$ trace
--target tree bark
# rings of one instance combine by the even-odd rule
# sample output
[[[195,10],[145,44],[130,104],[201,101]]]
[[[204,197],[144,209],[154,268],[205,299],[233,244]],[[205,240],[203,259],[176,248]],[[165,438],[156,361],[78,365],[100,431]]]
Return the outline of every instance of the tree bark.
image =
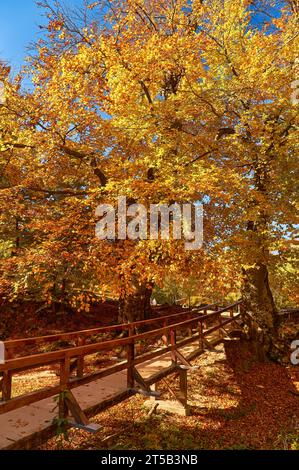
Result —
[[[145,320],[149,318],[151,310],[150,300],[152,292],[152,288],[150,286],[142,284],[134,287],[134,292],[128,293],[124,290],[119,299],[119,322],[124,323],[128,322],[130,323],[136,321]]]
[[[278,319],[278,316],[273,297],[269,284],[268,274],[268,270],[266,265],[260,262],[249,268],[242,268],[243,280],[243,289],[242,296],[245,308],[248,313],[255,316],[258,324],[263,329],[270,331],[276,328]]]
[[[263,361],[268,358],[277,359],[279,355],[277,349],[278,338],[277,336],[278,314],[269,284],[268,271],[266,264],[259,262],[249,268],[242,268],[243,280],[242,295],[243,303],[245,310],[250,316],[252,320],[247,319],[247,334],[252,344],[252,349],[255,353],[256,360]]]
[[[250,249],[247,254],[247,265],[242,268],[243,279],[242,294],[245,310],[251,316],[251,320],[248,325],[250,338],[257,343],[257,350],[262,349],[263,355],[259,351],[258,356],[269,355],[274,348],[274,345],[277,341],[278,327],[278,314],[270,287],[269,282],[268,270],[269,254],[269,226],[271,220],[268,213],[266,204],[261,204],[259,200],[253,196],[250,202],[250,206],[257,208],[255,219],[247,221],[247,242],[250,242]],[[267,201],[269,197],[270,187],[271,183],[270,172],[272,157],[271,151],[272,147],[270,145],[268,151],[264,160],[257,156],[253,165],[254,173],[254,181],[255,191],[259,194],[261,199]]]

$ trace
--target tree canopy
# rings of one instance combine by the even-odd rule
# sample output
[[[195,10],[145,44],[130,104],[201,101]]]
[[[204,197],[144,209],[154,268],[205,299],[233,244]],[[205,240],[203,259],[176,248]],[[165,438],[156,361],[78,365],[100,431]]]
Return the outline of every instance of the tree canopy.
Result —
[[[179,274],[182,280],[196,277],[200,291],[221,297],[231,293],[239,294],[242,280],[265,297],[268,292],[267,277],[269,271],[276,298],[295,302],[298,298],[294,289],[296,252],[298,156],[298,107],[291,102],[298,54],[298,2],[258,2],[247,0],[140,0],[87,3],[81,11],[69,11],[57,2],[41,2],[49,21],[43,37],[35,44],[23,72],[14,78],[9,77],[7,67],[1,65],[0,78],[5,81],[5,102],[0,106],[1,294],[13,298],[31,293],[50,302],[56,298],[65,299],[77,308],[88,309],[88,304],[95,292],[103,296],[138,291],[140,286],[162,285],[165,278]],[[137,202],[145,205],[178,202],[202,202],[204,206],[204,245],[199,251],[186,251],[181,240],[99,240],[95,237],[96,207],[101,202],[116,204],[118,196],[126,196],[129,204]],[[261,324],[271,329],[276,320],[271,298],[260,316]],[[21,83],[28,75],[34,85],[26,91]],[[90,298],[82,295],[83,291],[90,292]],[[254,294],[248,302],[255,303]]]

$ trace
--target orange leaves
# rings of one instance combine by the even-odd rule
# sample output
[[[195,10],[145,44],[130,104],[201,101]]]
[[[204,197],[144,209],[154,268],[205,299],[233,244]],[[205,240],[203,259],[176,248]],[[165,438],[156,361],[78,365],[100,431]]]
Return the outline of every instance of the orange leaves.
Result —
[[[64,24],[64,21],[62,20],[54,19],[50,21],[49,20],[48,26],[48,30],[51,32],[55,31],[59,31],[63,28]]]
[[[163,1],[137,2],[133,0],[107,11],[105,24],[102,29],[91,23],[75,32],[69,30],[59,14],[49,20],[49,35],[37,48],[36,56],[26,67],[34,82],[34,88],[27,93],[21,92],[20,83],[8,84],[9,109],[1,107],[0,119],[1,184],[5,188],[3,224],[6,237],[14,244],[17,239],[12,215],[20,215],[20,246],[11,266],[18,266],[20,276],[30,273],[33,264],[47,268],[60,286],[63,275],[68,279],[70,290],[81,285],[110,285],[115,291],[119,286],[119,277],[140,276],[141,280],[159,282],[170,273],[201,276],[201,266],[210,284],[225,290],[228,278],[246,257],[251,259],[259,243],[253,244],[246,230],[248,220],[260,223],[264,217],[267,227],[261,228],[260,245],[275,247],[283,233],[279,225],[293,222],[295,202],[298,113],[296,107],[289,104],[297,51],[294,39],[294,22],[290,15],[274,23],[280,30],[265,32],[249,22],[248,2],[236,0],[225,2],[214,0],[208,3],[193,0],[176,2]],[[99,203],[114,204],[120,194],[142,204],[205,201],[204,249],[193,254],[184,252],[183,242],[122,241],[110,242],[96,240],[94,210]],[[95,16],[99,1],[87,5]],[[17,191],[21,205],[16,210],[14,198]],[[16,268],[7,267],[7,276]],[[106,184],[101,186],[100,174]],[[148,178],[150,168],[154,174]]]
[[[88,9],[91,10],[100,5],[100,2],[96,1],[97,2],[94,2],[88,5],[87,6]]]

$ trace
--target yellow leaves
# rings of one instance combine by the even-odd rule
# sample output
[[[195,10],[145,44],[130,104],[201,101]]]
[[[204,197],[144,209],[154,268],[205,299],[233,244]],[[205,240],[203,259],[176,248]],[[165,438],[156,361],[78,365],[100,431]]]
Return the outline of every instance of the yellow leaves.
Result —
[[[88,9],[91,10],[95,8],[99,5],[100,5],[100,2],[96,1],[97,2],[94,2],[88,5],[87,6]]]
[[[221,283],[221,274],[245,254],[252,256],[254,236],[244,234],[248,220],[258,221],[263,211],[272,219],[291,219],[294,206],[296,140],[297,111],[288,104],[293,70],[291,66],[297,54],[292,38],[294,26],[285,19],[274,23],[281,28],[279,35],[256,30],[248,21],[247,1],[178,2],[160,1],[139,3],[133,0],[125,3],[126,9],[119,8],[112,28],[106,20],[104,33],[91,26],[82,31],[83,40],[72,49],[68,41],[75,40],[60,22],[50,22],[49,28],[54,34],[53,41],[40,46],[30,69],[36,88],[24,95],[15,84],[9,91],[10,112],[1,110],[0,125],[11,139],[9,145],[0,134],[1,169],[5,168],[3,185],[18,185],[8,190],[11,198],[5,209],[7,220],[12,213],[14,191],[18,193],[24,206],[24,236],[26,251],[19,258],[27,262],[35,247],[36,251],[27,266],[28,272],[34,263],[37,267],[36,276],[49,290],[51,285],[38,267],[47,264],[48,271],[57,274],[60,283],[63,272],[73,287],[84,283],[118,287],[120,275],[125,274],[130,285],[131,276],[138,274],[142,280],[160,282],[167,272],[188,274],[193,270],[201,277],[201,268],[213,284]],[[144,204],[205,200],[206,216],[204,238],[211,257],[204,260],[203,252],[185,253],[182,243],[174,240],[110,243],[94,239],[94,208],[101,202],[116,204],[119,194]],[[269,164],[267,193],[257,190],[255,177]],[[74,305],[82,310],[89,309],[90,298],[74,296]],[[108,181],[105,187],[100,187],[94,168],[102,169]],[[222,128],[231,128],[236,132],[215,140]],[[27,150],[12,148],[15,143],[30,145]],[[62,194],[58,191],[87,192],[83,195]],[[65,145],[77,152],[71,155],[64,151]],[[25,192],[25,187],[37,188],[40,192]],[[154,179],[147,178],[149,168],[154,170]],[[93,2],[88,7],[94,10],[100,2]],[[268,233],[261,229],[261,237],[266,240]],[[276,241],[281,231],[271,232]],[[289,44],[279,49],[279,42]]]
[[[53,19],[48,24],[48,30],[51,31],[60,31],[64,25],[64,21],[63,20]]]

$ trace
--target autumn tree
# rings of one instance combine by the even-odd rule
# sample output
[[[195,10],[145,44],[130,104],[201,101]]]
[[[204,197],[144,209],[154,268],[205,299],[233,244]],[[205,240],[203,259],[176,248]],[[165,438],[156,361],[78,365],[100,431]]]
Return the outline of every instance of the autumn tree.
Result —
[[[111,288],[119,291],[124,318],[133,320],[147,311],[152,286],[171,274],[202,277],[205,272],[207,284],[224,290],[237,290],[242,279],[242,293],[246,308],[256,322],[256,330],[262,330],[267,349],[278,349],[277,311],[269,282],[269,273],[275,273],[279,256],[293,246],[296,225],[297,138],[298,108],[291,103],[292,83],[295,79],[294,65],[297,56],[298,16],[296,2],[254,2],[249,0],[127,1],[95,2],[87,6],[83,14],[70,12],[58,4],[43,3],[49,19],[45,37],[36,45],[27,69],[35,88],[25,94],[14,84],[2,112],[7,127],[13,121],[17,137],[2,138],[2,153],[27,161],[16,165],[23,171],[18,184],[24,202],[24,188],[29,194],[28,210],[39,206],[39,215],[31,225],[36,235],[35,267],[51,256],[54,269],[59,264],[60,281],[76,271],[102,287],[103,295]],[[204,246],[195,252],[185,250],[183,240],[129,240],[101,241],[94,238],[95,208],[101,202],[116,204],[118,196],[126,196],[129,206],[136,202],[146,205],[176,202],[203,202],[205,209]],[[33,253],[31,249],[23,254],[25,262]],[[4,171],[11,173],[11,160]]]

